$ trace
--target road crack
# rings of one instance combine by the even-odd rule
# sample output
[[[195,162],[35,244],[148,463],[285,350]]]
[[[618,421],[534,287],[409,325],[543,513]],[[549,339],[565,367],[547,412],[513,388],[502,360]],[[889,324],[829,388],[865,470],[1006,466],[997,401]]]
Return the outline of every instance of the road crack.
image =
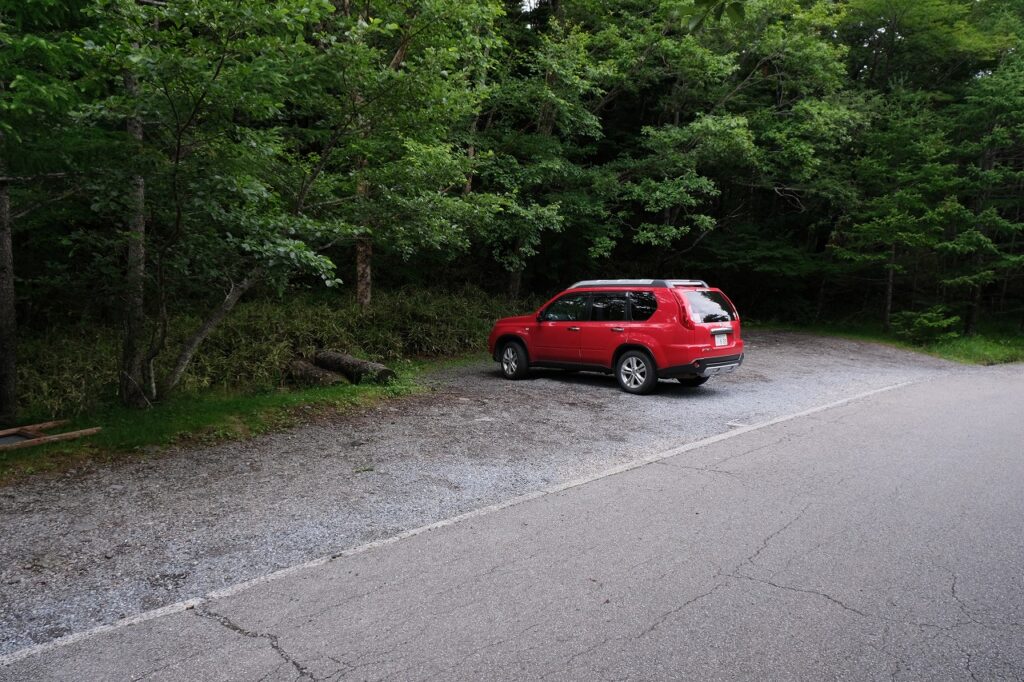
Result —
[[[716,583],[712,588],[688,600],[682,604],[667,611],[655,619],[655,621],[635,636],[634,639],[641,639],[657,628],[667,620],[695,603],[709,596],[726,584],[724,583]]]
[[[862,617],[876,620],[881,619],[879,616],[867,613],[849,605],[827,593],[807,588],[796,586],[780,584],[769,580],[757,578],[741,574],[729,573],[728,577],[755,582],[781,590],[816,596],[820,597],[838,606],[844,610]]]
[[[802,518],[812,504],[808,502],[799,512],[783,525],[771,533],[762,540],[761,546],[741,562],[737,567],[733,569],[734,573],[745,565],[753,566],[759,555],[768,547],[772,540],[787,530]]]
[[[249,630],[233,622],[229,617],[215,612],[205,607],[200,607],[192,610],[195,615],[218,623],[225,628],[241,636],[248,638],[266,640],[274,652],[295,669],[299,675],[298,679],[318,680],[307,668],[289,654],[280,644],[278,636],[272,633],[262,633]]]

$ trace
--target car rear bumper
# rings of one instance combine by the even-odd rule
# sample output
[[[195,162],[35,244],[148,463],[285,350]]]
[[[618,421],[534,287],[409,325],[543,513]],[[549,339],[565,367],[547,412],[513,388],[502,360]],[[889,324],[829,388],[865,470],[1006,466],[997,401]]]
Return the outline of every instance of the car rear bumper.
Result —
[[[697,359],[693,363],[668,367],[658,371],[659,378],[675,378],[689,376],[709,377],[734,371],[742,364],[744,356],[741,352],[740,354]]]

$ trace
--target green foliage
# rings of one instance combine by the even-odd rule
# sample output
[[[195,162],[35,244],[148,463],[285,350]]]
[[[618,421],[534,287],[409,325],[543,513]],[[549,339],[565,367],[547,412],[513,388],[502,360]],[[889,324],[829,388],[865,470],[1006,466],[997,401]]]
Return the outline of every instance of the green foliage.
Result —
[[[270,280],[283,284],[294,271],[313,273],[330,283],[336,282],[332,260],[316,253],[316,246],[350,235],[352,229],[341,219],[311,221],[295,214],[274,182],[287,142],[276,127],[294,90],[291,78],[298,61],[311,53],[304,36],[333,10],[327,1],[292,0],[257,7],[223,0],[143,4],[128,0],[101,0],[87,8],[95,23],[84,33],[83,47],[92,68],[90,85],[103,93],[80,112],[77,124],[115,131],[134,115],[144,123],[141,144],[126,136],[108,140],[115,153],[108,166],[90,169],[106,177],[93,188],[93,210],[116,226],[125,220],[126,171],[141,174],[145,178],[148,231],[146,241],[160,275],[152,282],[160,298],[168,299],[182,292],[196,292],[240,278],[257,266],[266,271]],[[121,82],[130,76],[138,82],[136,94]],[[125,234],[115,231],[109,238],[122,242]]]
[[[1024,335],[1018,334],[1013,335],[997,336],[976,335],[969,337],[960,337],[938,342],[928,347],[928,351],[942,357],[962,362],[974,364],[989,365],[1018,362],[1024,362]]]
[[[738,0],[694,0],[694,10],[688,24],[689,30],[696,30],[702,27],[708,19],[713,18],[720,21],[725,14],[733,21],[743,21],[745,14],[745,3]]]
[[[906,311],[895,314],[892,318],[892,327],[897,336],[918,345],[925,345],[948,341],[958,338],[959,334],[955,329],[960,323],[960,317],[951,314],[946,306],[934,306],[924,311],[918,312]]]
[[[391,364],[411,358],[443,357],[481,351],[495,319],[530,308],[533,302],[511,301],[490,296],[470,287],[454,293],[425,289],[413,289],[382,294],[372,310],[362,311],[351,298],[328,295],[290,295],[287,300],[261,299],[241,303],[235,314],[226,320],[202,347],[182,381],[182,392],[194,396],[210,391],[251,394],[282,387],[284,365],[296,356],[310,356],[318,348],[336,348]],[[116,400],[118,328],[85,323],[72,327],[53,327],[44,334],[26,337],[19,348],[23,411],[28,417],[43,419],[95,410]],[[173,315],[168,329],[172,342],[188,334],[198,321],[190,314]]]
[[[0,90],[0,139],[9,138],[14,142],[22,142],[56,113],[64,112],[76,104],[78,97],[67,76],[82,65],[80,49],[73,35],[61,30],[66,25],[74,26],[78,23],[81,2],[54,3],[43,0],[26,0],[18,3],[5,3],[0,12]]]
[[[281,358],[330,340],[385,359],[468,347],[481,329],[451,330],[421,295],[383,296],[365,312],[346,302],[333,310],[306,290],[324,285],[351,294],[354,244],[372,245],[377,283],[410,285],[410,291],[474,282],[488,291],[551,291],[575,279],[596,276],[694,276],[722,285],[745,312],[796,319],[882,319],[890,311],[948,309],[951,313],[896,315],[895,325],[913,336],[958,315],[966,335],[995,318],[1019,323],[1024,307],[1024,14],[1019,0],[640,0],[503,3],[496,0],[375,0],[371,2],[188,0],[143,3],[132,0],[28,0],[0,6],[0,168],[10,176],[19,313],[24,326],[26,407],[34,413],[59,413],[109,399],[125,312],[126,263],[137,178],[145,184],[145,335],[157,370],[170,370],[178,349],[235,285],[256,276],[260,298],[240,306],[203,344],[183,380],[185,390],[276,386]],[[78,330],[90,337],[93,357],[62,366],[58,358],[76,355]],[[299,308],[287,319],[273,311],[298,293]],[[140,141],[126,130],[136,119],[143,127]],[[469,307],[457,313],[468,320],[484,312]]]

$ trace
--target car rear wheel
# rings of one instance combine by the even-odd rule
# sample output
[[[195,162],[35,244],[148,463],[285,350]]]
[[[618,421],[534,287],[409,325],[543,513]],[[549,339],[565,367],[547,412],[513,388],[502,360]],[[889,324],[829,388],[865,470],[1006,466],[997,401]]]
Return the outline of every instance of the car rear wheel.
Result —
[[[657,371],[653,361],[647,353],[637,350],[631,350],[622,354],[616,365],[616,378],[620,386],[624,391],[635,394],[647,394],[654,390],[657,384]]]
[[[694,377],[679,377],[677,381],[684,386],[691,387],[696,387],[702,385],[708,381],[709,377],[692,376]]]
[[[503,376],[507,379],[515,380],[524,378],[528,374],[529,370],[527,356],[524,346],[519,341],[507,341],[501,348],[499,355],[499,359]]]

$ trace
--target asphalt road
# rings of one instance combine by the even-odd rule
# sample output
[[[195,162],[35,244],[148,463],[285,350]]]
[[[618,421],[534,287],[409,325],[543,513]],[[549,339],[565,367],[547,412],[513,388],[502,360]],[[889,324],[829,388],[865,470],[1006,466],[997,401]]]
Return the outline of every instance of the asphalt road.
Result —
[[[517,679],[1019,679],[1024,676],[1024,372],[1020,365],[944,374],[755,428],[738,426],[730,435],[648,457],[558,490],[300,569],[277,578],[192,604],[194,608],[142,621],[28,656],[0,669],[0,680],[51,679]]]
[[[495,363],[484,361],[451,368],[430,378],[428,392],[335,419],[245,441],[195,449],[181,449],[127,463],[101,466],[0,489],[0,655],[114,622],[426,524],[587,475],[678,445],[895,383],[956,374],[970,369],[884,346],[800,334],[758,333],[747,335],[747,359],[740,371],[693,390],[665,381],[657,394],[640,398],[620,392],[611,377],[547,371],[526,381],[508,382],[498,376]]]

